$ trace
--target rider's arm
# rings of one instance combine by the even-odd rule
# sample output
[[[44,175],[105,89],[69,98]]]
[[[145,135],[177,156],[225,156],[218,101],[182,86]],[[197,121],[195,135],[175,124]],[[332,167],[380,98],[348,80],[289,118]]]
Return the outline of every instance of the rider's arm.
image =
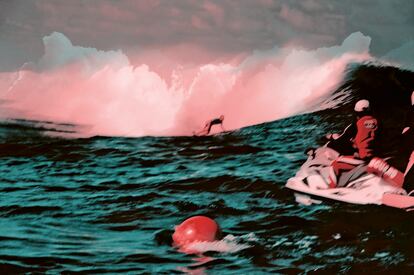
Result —
[[[328,133],[325,137],[329,140],[336,140],[340,138],[346,138],[349,140],[355,135],[356,129],[354,124],[349,124],[340,134],[336,133]]]

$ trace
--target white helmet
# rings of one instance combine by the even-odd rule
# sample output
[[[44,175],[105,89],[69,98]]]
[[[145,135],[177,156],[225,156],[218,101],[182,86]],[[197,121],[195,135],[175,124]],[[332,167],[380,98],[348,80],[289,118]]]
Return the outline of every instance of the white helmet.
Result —
[[[370,104],[368,100],[364,99],[363,100],[359,100],[355,105],[354,110],[355,112],[359,112],[368,111],[370,107]]]

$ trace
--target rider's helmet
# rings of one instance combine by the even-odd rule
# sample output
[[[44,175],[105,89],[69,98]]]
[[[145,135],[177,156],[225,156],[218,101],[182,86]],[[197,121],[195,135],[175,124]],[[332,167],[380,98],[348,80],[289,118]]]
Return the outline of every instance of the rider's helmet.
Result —
[[[366,112],[370,110],[370,104],[368,100],[364,99],[362,99],[357,102],[354,107],[354,111],[358,113],[362,112]]]

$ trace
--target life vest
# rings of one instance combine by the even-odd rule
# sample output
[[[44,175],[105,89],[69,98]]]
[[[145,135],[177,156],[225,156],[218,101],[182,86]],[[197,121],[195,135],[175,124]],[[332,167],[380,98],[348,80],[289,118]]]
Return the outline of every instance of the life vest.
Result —
[[[362,117],[356,122],[357,132],[355,137],[353,141],[355,147],[358,151],[359,156],[362,160],[373,155],[373,142],[375,138],[376,133],[378,129],[378,124],[377,119],[370,115],[367,115]]]

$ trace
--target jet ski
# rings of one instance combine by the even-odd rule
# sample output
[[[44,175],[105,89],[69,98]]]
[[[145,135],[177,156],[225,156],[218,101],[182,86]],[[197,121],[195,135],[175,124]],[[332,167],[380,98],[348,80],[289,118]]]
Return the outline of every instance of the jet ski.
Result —
[[[366,204],[386,205],[399,208],[406,208],[414,207],[414,197],[409,195],[402,187],[402,180],[401,185],[389,180],[390,176],[395,178],[402,177],[403,181],[403,174],[391,167],[386,167],[386,163],[378,159],[374,159],[367,165],[361,165],[350,171],[342,174],[338,181],[338,187],[334,188],[329,188],[329,176],[331,163],[341,155],[338,152],[326,145],[315,150],[311,150],[307,153],[309,157],[296,174],[296,175],[288,180],[285,186],[295,192],[296,200],[300,203],[304,204],[321,203],[321,201],[313,198],[321,199],[329,199],[348,203],[365,205]],[[376,173],[379,168],[388,170],[388,176],[384,173]]]

